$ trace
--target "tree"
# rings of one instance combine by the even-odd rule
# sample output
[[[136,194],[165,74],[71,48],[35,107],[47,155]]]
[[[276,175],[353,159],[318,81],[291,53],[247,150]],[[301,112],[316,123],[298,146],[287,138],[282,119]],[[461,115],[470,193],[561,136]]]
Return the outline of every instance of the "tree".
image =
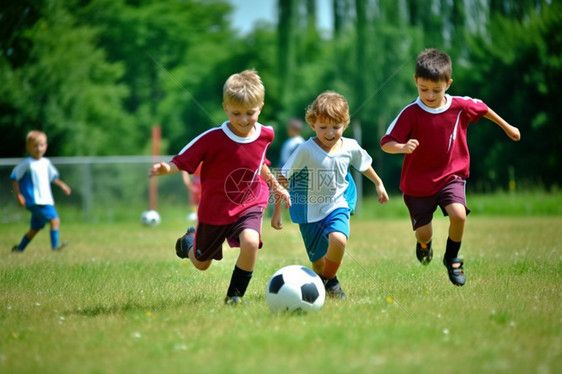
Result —
[[[23,140],[25,133],[31,129],[41,129],[49,135],[50,155],[63,154],[85,155],[111,153],[114,146],[124,150],[132,150],[129,139],[121,137],[123,130],[130,122],[128,115],[121,110],[121,104],[128,91],[124,85],[117,83],[123,72],[121,64],[107,62],[104,52],[95,46],[97,31],[91,27],[77,25],[74,17],[56,2],[33,2],[23,1],[13,8],[2,6],[0,14],[19,13],[21,22],[13,24],[10,30],[4,31],[11,35],[2,47],[3,52],[0,56],[0,73],[4,83],[0,88],[0,107],[2,111],[0,118],[1,132],[10,136],[2,138],[1,155],[6,156],[24,155]]]

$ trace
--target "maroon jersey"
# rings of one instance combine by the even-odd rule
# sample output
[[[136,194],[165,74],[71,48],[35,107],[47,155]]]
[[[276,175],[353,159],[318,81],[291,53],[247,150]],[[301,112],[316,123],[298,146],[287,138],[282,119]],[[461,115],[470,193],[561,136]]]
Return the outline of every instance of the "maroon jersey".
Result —
[[[405,143],[410,139],[417,139],[420,143],[413,153],[405,155],[401,174],[400,188],[405,195],[422,197],[434,195],[457,176],[466,179],[469,175],[470,158],[467,141],[467,128],[469,123],[476,122],[489,111],[487,105],[480,100],[464,97],[445,95],[447,101],[445,106],[435,109],[427,107],[418,96],[416,101],[406,106],[394,120],[381,140],[381,146],[390,141]]]
[[[193,174],[201,162],[201,198],[198,210],[198,220],[203,223],[215,225],[226,225],[237,221],[246,209],[256,206],[265,208],[268,204],[269,192],[267,184],[260,175],[261,168],[266,160],[266,152],[274,137],[273,128],[256,123],[254,134],[250,137],[240,137],[233,133],[225,122],[219,127],[212,128],[201,134],[190,142],[171,161],[180,169]]]

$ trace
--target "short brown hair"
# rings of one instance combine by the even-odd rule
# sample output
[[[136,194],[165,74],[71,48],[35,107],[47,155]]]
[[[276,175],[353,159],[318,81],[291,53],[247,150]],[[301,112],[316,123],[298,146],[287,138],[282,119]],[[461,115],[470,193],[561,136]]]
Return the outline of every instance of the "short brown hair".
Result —
[[[346,127],[350,121],[349,106],[347,100],[342,95],[332,91],[325,91],[319,95],[311,105],[307,109],[305,117],[306,121],[311,125],[315,123],[319,120],[325,121],[331,124],[344,124]]]
[[[37,130],[31,130],[26,136],[26,145],[30,144],[32,142],[37,141],[37,139],[42,138],[44,138],[45,141],[47,141],[47,136],[43,131]]]
[[[416,62],[415,76],[418,78],[428,79],[435,82],[442,81],[448,82],[451,78],[452,74],[452,63],[450,57],[445,53],[433,48],[425,50],[418,55]]]
[[[262,105],[264,101],[265,89],[260,77],[255,70],[251,69],[230,76],[225,83],[223,87],[223,102],[228,105],[238,105],[250,107],[254,107]]]

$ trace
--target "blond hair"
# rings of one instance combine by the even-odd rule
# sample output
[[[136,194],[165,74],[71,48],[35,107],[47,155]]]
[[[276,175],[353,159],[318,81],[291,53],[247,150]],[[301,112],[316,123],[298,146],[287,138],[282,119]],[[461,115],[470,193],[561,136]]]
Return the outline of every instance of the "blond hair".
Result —
[[[346,128],[350,121],[349,106],[347,100],[342,95],[332,91],[327,91],[320,94],[315,100],[307,109],[305,117],[306,121],[311,125],[320,120],[330,124],[343,124]]]
[[[240,73],[234,74],[229,77],[225,83],[223,89],[223,102],[227,105],[235,105],[247,107],[255,107],[260,106],[264,103],[265,89],[261,79],[255,70],[251,69],[249,70],[245,70]]]
[[[42,131],[38,130],[31,130],[26,136],[26,145],[33,143],[31,142],[36,142],[37,140],[41,138],[45,140],[46,143],[47,139],[47,135]]]

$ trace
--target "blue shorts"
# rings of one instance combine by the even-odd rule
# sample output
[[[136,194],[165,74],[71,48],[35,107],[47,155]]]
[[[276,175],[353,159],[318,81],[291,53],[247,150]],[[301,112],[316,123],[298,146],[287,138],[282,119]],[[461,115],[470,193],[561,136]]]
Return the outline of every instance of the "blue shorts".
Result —
[[[311,262],[316,262],[326,255],[329,242],[328,235],[332,232],[340,232],[349,237],[349,230],[350,210],[347,208],[340,208],[335,210],[322,220],[316,222],[310,223],[299,224],[300,229],[308,256]]]
[[[415,197],[407,195],[402,196],[409,211],[413,229],[414,230],[420,227],[429,224],[432,220],[433,214],[439,205],[445,217],[448,215],[445,209],[446,206],[455,203],[462,204],[465,208],[467,216],[470,212],[466,204],[466,196],[465,189],[466,181],[458,177],[447,185],[435,195],[424,197]]]
[[[31,229],[36,230],[40,230],[44,227],[46,223],[53,219],[58,218],[57,211],[53,205],[33,205],[26,208],[32,213],[30,225]]]

